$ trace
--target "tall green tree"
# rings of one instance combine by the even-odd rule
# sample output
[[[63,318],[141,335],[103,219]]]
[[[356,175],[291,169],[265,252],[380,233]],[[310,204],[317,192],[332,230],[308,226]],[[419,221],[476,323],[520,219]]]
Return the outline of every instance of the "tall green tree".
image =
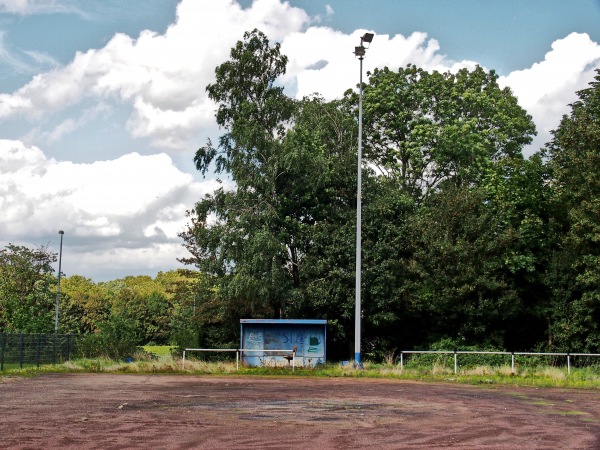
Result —
[[[195,159],[198,170],[204,173],[213,167],[217,175],[227,175],[236,185],[231,189],[219,189],[199,202],[190,215],[190,227],[181,235],[192,256],[183,261],[197,266],[206,277],[205,281],[215,283],[210,289],[203,289],[203,294],[211,293],[205,304],[227,323],[239,322],[239,317],[329,317],[345,321],[349,315],[349,290],[353,284],[353,271],[348,265],[354,258],[352,253],[354,232],[356,123],[350,110],[341,102],[326,102],[318,97],[294,101],[284,95],[281,87],[276,84],[277,78],[285,73],[286,57],[282,55],[278,44],[271,46],[263,34],[256,30],[248,33],[232,50],[230,60],[216,68],[216,82],[207,87],[209,96],[218,103],[217,121],[225,132],[215,149],[210,143],[197,151]]]
[[[197,204],[192,218],[192,226],[182,236],[194,258],[186,261],[197,265],[203,272],[220,276],[223,283],[219,291],[224,297],[237,302],[241,313],[254,316],[280,315],[283,308],[282,291],[286,288],[284,267],[289,258],[284,244],[278,238],[275,223],[279,201],[278,180],[283,169],[281,154],[281,139],[284,132],[284,125],[292,113],[292,102],[275,83],[278,77],[284,74],[287,58],[281,54],[279,44],[271,47],[264,33],[255,30],[244,34],[244,38],[231,51],[231,59],[216,68],[216,82],[206,87],[210,98],[218,103],[217,122],[226,132],[221,138],[217,150],[210,143],[197,151],[195,160],[198,170],[204,173],[214,164],[216,174],[223,174],[231,178],[237,186],[232,190],[220,189]],[[213,217],[217,220],[210,225],[208,217]]]
[[[453,73],[430,72],[412,65],[394,72],[387,68],[374,70],[364,88],[365,157],[384,175],[395,180],[402,190],[417,198],[426,196],[446,180],[453,179],[457,184],[476,182],[493,161],[506,157],[520,157],[523,146],[530,143],[535,130],[531,117],[521,108],[509,88],[500,88],[497,82],[498,77],[493,71],[487,72],[480,67],[470,70],[465,68]]]
[[[56,254],[48,251],[44,246],[34,249],[9,243],[4,249],[0,250],[0,328],[10,332],[50,332],[54,329],[55,279],[52,275],[54,271],[52,265],[56,260]]]
[[[514,284],[517,275],[508,268],[503,259],[518,239],[517,230],[527,214],[536,224],[537,210],[527,213],[523,204],[523,217],[508,212],[515,206],[499,194],[511,191],[510,184],[526,183],[524,178],[531,177],[533,189],[540,188],[535,172],[522,157],[522,147],[530,142],[536,130],[531,118],[518,104],[510,89],[499,87],[496,74],[478,67],[473,70],[463,69],[455,73],[430,72],[410,65],[395,72],[387,68],[374,70],[364,88],[365,158],[377,175],[363,191],[366,200],[363,216],[365,222],[363,266],[365,275],[363,299],[365,339],[375,346],[393,348],[408,344],[413,345],[439,338],[460,336],[473,342],[480,341],[493,332],[498,336],[486,338],[502,346],[508,328],[499,324],[504,304],[513,304],[504,312],[513,319],[523,310],[520,300],[522,294]],[[348,92],[345,100],[352,105],[357,105],[356,93]],[[535,251],[531,240],[518,256]],[[533,262],[521,274],[536,266]]]
[[[92,280],[79,275],[73,275],[71,276],[62,278],[61,283],[60,326],[64,333],[83,334],[92,333],[98,330],[98,324],[106,320],[110,313],[110,304],[105,290],[102,285],[96,284]]]
[[[209,142],[195,154],[197,170],[228,176],[236,187],[219,189],[196,204],[190,215],[190,226],[181,235],[192,256],[183,261],[197,266],[211,284],[204,303],[213,316],[231,324],[241,317],[318,317],[328,319],[337,349],[351,341],[354,317],[354,246],[356,199],[357,95],[349,91],[342,101],[326,102],[317,97],[294,101],[285,96],[276,79],[285,73],[286,60],[277,44],[271,47],[265,35],[254,29],[232,49],[230,60],[216,68],[216,82],[206,87],[211,98],[218,104],[217,121],[225,132],[216,148]],[[410,340],[423,316],[417,305],[422,292],[415,281],[427,274],[429,284],[445,263],[441,260],[422,271],[409,270],[421,254],[424,265],[430,252],[412,245],[414,240],[433,246],[434,235],[415,236],[411,228],[425,224],[428,214],[442,214],[452,198],[463,204],[482,204],[462,218],[475,221],[468,235],[486,231],[486,222],[504,220],[493,215],[510,209],[485,207],[494,194],[491,174],[503,160],[519,160],[521,148],[535,134],[533,123],[508,89],[501,89],[493,72],[461,70],[457,74],[429,72],[410,66],[397,72],[376,69],[365,86],[365,165],[363,169],[363,286],[364,336],[368,349],[392,348]],[[503,292],[512,273],[504,262],[490,261],[487,284],[478,291],[506,300],[520,295],[516,287],[509,293]],[[468,240],[459,252],[463,266],[476,262],[468,252],[475,251],[482,257],[491,255]],[[512,262],[526,273],[536,262],[526,265],[532,249],[526,246]],[[480,326],[463,323],[476,337],[485,333]],[[495,245],[505,248],[516,240],[507,238]],[[449,304],[464,298],[449,295],[442,300]],[[485,180],[490,189],[469,190]],[[440,194],[436,203],[426,204],[426,198]],[[521,224],[516,218],[509,220],[511,229]]]
[[[411,219],[411,233],[410,246],[414,249],[409,269],[412,275],[411,306],[421,313],[422,327],[427,330],[426,343],[448,338],[461,345],[482,345],[513,350],[532,349],[544,336],[548,305],[543,273],[548,257],[548,237],[547,198],[545,190],[546,173],[540,157],[536,156],[529,160],[509,158],[497,162],[488,168],[479,184],[457,186],[450,182],[431,195],[428,200]]]
[[[552,177],[550,186],[553,192],[556,245],[552,264],[548,273],[548,283],[551,289],[553,302],[549,341],[550,346],[560,349],[574,351],[600,351],[600,134],[600,70],[587,89],[578,92],[579,100],[571,105],[571,113],[563,118],[546,149]]]

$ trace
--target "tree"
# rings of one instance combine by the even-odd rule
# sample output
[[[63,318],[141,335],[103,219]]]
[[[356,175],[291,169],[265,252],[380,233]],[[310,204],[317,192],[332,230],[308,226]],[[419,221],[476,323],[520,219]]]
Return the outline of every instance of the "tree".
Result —
[[[477,186],[447,184],[432,195],[411,220],[411,237],[409,241],[414,252],[408,269],[413,274],[411,308],[422,312],[421,320],[431,342],[448,338],[463,345],[480,345],[521,350],[533,347],[544,337],[547,303],[542,274],[547,260],[548,223],[546,210],[545,171],[540,157],[536,156],[529,160],[507,158],[491,165]]]
[[[236,332],[239,317],[316,317],[329,319],[331,343],[337,354],[351,341],[354,318],[354,246],[356,199],[357,95],[349,91],[342,101],[326,102],[317,96],[293,102],[275,82],[285,71],[286,60],[277,44],[271,47],[265,35],[254,29],[232,49],[230,60],[216,68],[216,82],[206,87],[211,98],[218,103],[217,121],[225,132],[215,149],[210,141],[195,154],[196,168],[204,174],[211,169],[230,178],[236,184],[234,189],[221,188],[197,203],[189,215],[190,224],[181,236],[192,256],[182,261],[196,265],[208,285],[202,289],[202,325],[218,323]],[[508,89],[499,89],[496,75],[479,68],[441,75],[410,66],[395,73],[387,69],[374,71],[364,89],[366,145],[363,172],[363,286],[364,336],[368,354],[395,347],[413,338],[423,316],[416,306],[423,291],[414,280],[423,279],[433,289],[436,271],[446,269],[443,259],[427,259],[433,247],[424,250],[411,244],[412,239],[435,247],[435,236],[426,233],[416,236],[411,228],[425,225],[428,215],[439,215],[441,227],[453,221],[444,216],[452,199],[475,208],[460,217],[475,220],[468,230],[457,231],[455,238],[466,242],[458,252],[463,265],[474,263],[470,250],[482,256],[504,257],[505,253],[476,248],[475,232],[485,232],[487,222],[497,222],[496,231],[506,218],[511,225],[493,242],[503,249],[519,240],[513,230],[526,222],[522,216],[511,218],[494,196],[502,191],[500,184],[492,182],[492,173],[502,180],[501,165],[514,159],[513,169],[524,163],[520,152],[535,131],[533,123]],[[515,273],[503,262],[491,261],[477,295],[490,295],[500,303],[511,301],[520,307],[513,276],[526,274],[536,264],[523,234],[523,250],[512,261]],[[478,339],[483,332],[480,324],[468,325],[463,321],[462,327]],[[439,287],[448,303],[464,300]],[[409,267],[422,262],[423,270],[409,271]],[[485,182],[490,189],[470,189]],[[454,285],[473,282],[455,279]],[[434,202],[426,203],[429,196],[438,196]]]
[[[210,98],[219,103],[216,122],[227,131],[220,139],[219,152],[209,143],[197,151],[195,160],[198,170],[205,174],[214,160],[216,174],[228,174],[236,184],[234,192],[220,189],[197,204],[191,219],[192,224],[188,232],[181,234],[194,258],[185,261],[196,264],[204,272],[222,277],[223,283],[221,291],[225,298],[241,300],[242,312],[255,316],[281,314],[281,290],[285,288],[282,260],[286,260],[285,247],[277,238],[273,222],[278,200],[277,184],[281,169],[280,149],[284,123],[291,115],[292,103],[275,84],[276,79],[285,72],[287,58],[280,54],[279,44],[271,47],[265,35],[255,30],[244,34],[244,42],[240,41],[231,51],[231,60],[216,68],[216,82],[206,87]],[[211,214],[216,216],[216,223],[208,225],[208,218]]]
[[[548,283],[552,291],[552,313],[549,344],[558,349],[596,352],[600,350],[600,246],[600,147],[600,69],[588,88],[578,92],[579,100],[571,105],[571,113],[563,118],[546,149],[551,175],[551,186],[553,193],[553,206],[556,236],[553,260],[548,275]]]
[[[116,316],[133,321],[138,325],[137,333],[143,343],[167,344],[170,336],[170,319],[172,311],[171,295],[166,294],[165,287],[149,276],[129,276],[122,279],[101,284],[106,291],[110,302],[110,317]]]
[[[497,85],[497,75],[478,67],[474,70],[462,69],[457,74],[431,72],[410,65],[395,72],[387,68],[374,70],[364,88],[365,158],[379,175],[364,193],[375,195],[366,204],[364,218],[366,224],[364,261],[365,281],[364,304],[366,337],[389,349],[424,339],[459,335],[474,342],[486,339],[503,345],[506,328],[498,325],[503,307],[507,306],[506,313],[515,319],[520,311],[520,290],[515,285],[514,275],[504,262],[509,246],[519,240],[517,228],[527,221],[522,217],[508,217],[512,207],[495,194],[510,192],[509,184],[535,175],[521,156],[522,146],[530,142],[535,130],[530,116],[521,108],[508,88],[502,89]],[[356,94],[348,91],[345,101],[356,105]],[[522,251],[529,256],[535,248],[529,246]],[[498,337],[489,337],[489,333],[497,331]],[[534,223],[537,210],[530,213]]]
[[[497,83],[497,75],[492,71],[486,72],[480,66],[473,70],[461,69],[456,74],[431,72],[409,65],[394,72],[387,68],[374,70],[364,88],[365,157],[384,175],[395,180],[401,189],[416,198],[425,197],[445,180],[454,179],[457,184],[476,182],[492,162],[505,157],[519,157],[524,145],[530,143],[535,130],[531,117],[520,107],[509,88],[501,89]]]
[[[254,29],[232,49],[231,59],[216,68],[216,82],[207,87],[210,97],[218,103],[217,122],[226,131],[215,150],[210,143],[196,152],[195,163],[203,174],[212,166],[218,175],[227,174],[235,184],[234,190],[219,189],[199,202],[190,214],[190,224],[181,236],[192,257],[183,260],[200,268],[206,283],[215,283],[201,293],[204,303],[200,311],[210,311],[236,333],[240,317],[346,317],[353,280],[353,237],[354,233],[356,121],[343,103],[326,101],[318,97],[295,101],[285,96],[275,80],[285,72],[286,57],[280,54],[279,45],[271,46],[263,34]]]
[[[82,334],[92,333],[98,330],[98,324],[106,320],[110,313],[110,304],[105,290],[103,286],[95,283],[90,279],[77,275],[73,275],[69,277],[63,277],[61,281],[61,307],[60,326],[63,331],[67,333]]]
[[[23,246],[10,244],[0,251],[0,327],[7,331],[18,332],[51,332],[54,327],[54,314],[55,296],[53,290],[55,282],[52,265],[56,260],[56,254],[48,251],[44,246],[33,249]]]

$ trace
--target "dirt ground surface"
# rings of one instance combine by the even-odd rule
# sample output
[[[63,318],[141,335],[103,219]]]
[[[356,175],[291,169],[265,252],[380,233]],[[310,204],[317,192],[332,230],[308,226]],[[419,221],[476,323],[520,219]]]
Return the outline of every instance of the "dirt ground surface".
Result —
[[[79,449],[294,448],[310,449],[387,448],[425,449],[438,448],[480,449],[600,449],[600,390],[575,390],[453,385],[387,380],[343,378],[326,379],[308,378],[218,377],[175,375],[86,374],[54,374],[31,378],[0,377],[0,448],[41,449],[75,448]]]

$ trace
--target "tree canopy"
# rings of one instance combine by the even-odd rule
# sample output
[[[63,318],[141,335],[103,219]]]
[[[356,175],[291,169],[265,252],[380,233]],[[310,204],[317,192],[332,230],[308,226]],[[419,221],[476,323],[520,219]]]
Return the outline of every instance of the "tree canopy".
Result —
[[[384,175],[395,179],[400,188],[414,196],[425,196],[446,180],[451,179],[458,183],[478,181],[492,163],[506,157],[521,157],[523,146],[530,143],[535,130],[531,117],[521,108],[509,88],[501,89],[497,83],[497,76],[493,71],[487,72],[478,66],[472,71],[464,68],[455,73],[428,72],[411,64],[395,72],[388,69],[375,69],[364,89],[365,156]],[[349,94],[355,101],[356,93]]]
[[[549,187],[552,193],[553,220],[554,226],[553,258],[549,270],[548,279],[553,304],[551,310],[550,340],[561,349],[572,350],[598,351],[600,347],[600,169],[600,69],[588,88],[578,92],[579,99],[571,105],[571,113],[563,118],[546,149],[551,176]]]
[[[503,346],[509,343],[507,322],[529,315],[528,288],[539,288],[540,278],[531,275],[543,265],[535,238],[542,234],[547,220],[540,216],[544,173],[540,159],[524,161],[521,151],[536,132],[530,116],[521,108],[508,88],[500,89],[495,72],[461,69],[457,74],[430,72],[410,65],[393,73],[388,68],[374,70],[364,87],[365,163],[363,170],[363,274],[363,320],[367,348],[375,352],[404,342],[416,345],[447,337]],[[215,82],[206,89],[218,106],[217,121],[224,131],[216,149],[210,142],[195,153],[198,171],[229,175],[235,187],[219,189],[198,202],[189,215],[189,226],[181,235],[192,256],[184,260],[211,277],[213,293],[203,301],[218,307],[223,322],[233,323],[243,317],[315,317],[329,319],[332,348],[344,353],[351,345],[354,299],[354,246],[356,202],[357,94],[349,90],[342,100],[327,102],[317,96],[298,100],[287,97],[276,80],[285,73],[287,58],[256,29],[235,45],[228,60],[215,69]]]

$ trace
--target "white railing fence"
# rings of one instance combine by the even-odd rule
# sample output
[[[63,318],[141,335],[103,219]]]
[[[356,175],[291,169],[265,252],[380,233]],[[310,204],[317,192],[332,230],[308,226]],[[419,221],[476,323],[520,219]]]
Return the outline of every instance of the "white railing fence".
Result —
[[[512,352],[478,351],[430,351],[409,350],[400,352],[400,363],[401,371],[404,367],[404,355],[415,354],[453,354],[454,360],[454,373],[458,373],[458,355],[511,355],[511,369],[514,374],[515,370],[515,356],[562,356],[566,357],[568,374],[570,374],[571,370],[571,357],[583,356],[586,357],[600,357],[600,354],[586,353],[551,353],[529,352]]]
[[[272,356],[281,356],[285,358],[289,355],[292,368],[292,371],[295,371],[295,365],[296,351],[295,349],[287,350],[245,349],[208,349],[202,348],[198,349],[192,348],[187,348],[183,350],[182,364],[182,368],[185,369],[186,352],[236,352],[236,370],[240,371],[239,370],[239,366],[240,354],[257,352],[258,353],[280,353],[277,355]]]

